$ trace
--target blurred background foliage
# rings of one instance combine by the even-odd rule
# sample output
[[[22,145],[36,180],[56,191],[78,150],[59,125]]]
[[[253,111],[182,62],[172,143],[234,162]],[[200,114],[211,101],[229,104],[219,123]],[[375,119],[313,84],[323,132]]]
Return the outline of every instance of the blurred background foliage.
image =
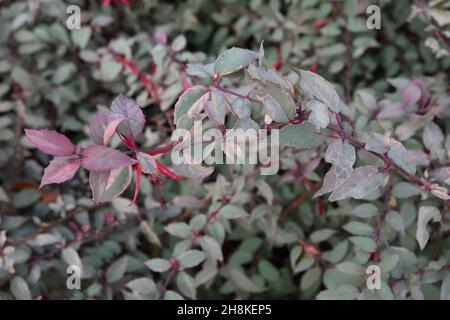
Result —
[[[166,277],[151,273],[141,262],[158,257],[169,257],[178,240],[163,229],[170,223],[202,215],[210,198],[254,197],[243,201],[252,218],[235,225],[225,222],[223,227],[210,231],[221,243],[225,262],[218,265],[205,263],[198,273],[179,277],[170,284],[166,298],[177,298],[179,293],[188,298],[314,298],[322,291],[322,298],[356,298],[356,287],[363,282],[358,265],[366,263],[361,256],[326,275],[326,270],[344,260],[349,246],[348,236],[340,227],[346,220],[340,213],[358,208],[354,202],[337,206],[311,199],[309,192],[320,178],[311,174],[308,182],[295,183],[283,174],[262,178],[249,169],[220,169],[205,181],[168,182],[162,194],[167,204],[161,209],[158,196],[149,181],[143,181],[138,206],[130,206],[127,198],[118,198],[110,204],[97,207],[92,203],[86,174],[82,172],[70,183],[38,189],[39,181],[49,158],[31,147],[22,134],[24,128],[51,128],[64,133],[79,144],[86,141],[89,120],[96,111],[106,109],[119,92],[134,97],[148,118],[145,134],[140,144],[147,147],[159,145],[168,139],[173,128],[173,107],[179,95],[197,81],[186,74],[186,63],[209,63],[224,50],[233,46],[257,50],[263,40],[268,63],[277,63],[280,59],[302,69],[315,71],[336,85],[345,102],[350,103],[358,89],[369,88],[375,97],[393,90],[388,78],[427,78],[435,91],[445,94],[448,90],[450,64],[449,47],[449,3],[445,1],[363,1],[276,0],[166,1],[154,0],[70,1],[52,0],[14,1],[2,0],[0,6],[0,230],[0,298],[88,299],[155,298]],[[442,288],[425,283],[423,290],[417,279],[406,281],[405,297],[439,298],[439,292],[450,287],[449,276]],[[65,266],[81,260],[83,265],[82,290],[69,291],[66,287]],[[373,3],[381,7],[381,30],[368,30],[366,8]],[[81,8],[81,30],[68,30],[66,8],[73,3]],[[430,254],[431,260],[443,256],[439,263],[449,264],[448,225],[438,253]],[[392,291],[385,288],[377,295],[367,294],[366,298],[394,298]],[[273,233],[261,232],[252,226],[271,222]],[[290,157],[301,162],[310,161],[311,155],[307,152]],[[294,219],[270,219],[270,214],[285,216],[293,210]],[[402,259],[409,261],[416,247],[399,242],[410,250]],[[448,118],[441,121],[441,127],[449,129]],[[415,211],[405,203],[401,211]],[[326,251],[332,256],[324,259],[320,253]],[[440,282],[444,277],[442,272],[435,276]],[[414,268],[412,276],[421,278]],[[429,265],[427,259],[417,264]],[[341,278],[335,274],[345,269]]]

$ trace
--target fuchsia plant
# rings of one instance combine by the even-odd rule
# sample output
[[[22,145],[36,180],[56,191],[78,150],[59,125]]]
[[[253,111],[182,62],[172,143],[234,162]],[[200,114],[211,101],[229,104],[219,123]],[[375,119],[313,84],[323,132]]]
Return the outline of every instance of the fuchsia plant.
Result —
[[[120,94],[112,103],[111,111],[99,112],[93,117],[89,125],[90,135],[95,144],[90,145],[84,148],[75,145],[65,136],[55,131],[45,130],[24,129],[26,134],[31,143],[43,152],[55,157],[45,169],[40,187],[50,184],[65,182],[73,178],[80,167],[87,169],[90,173],[89,180],[94,200],[98,203],[107,202],[123,193],[128,187],[131,181],[132,171],[136,171],[136,184],[133,202],[135,202],[139,193],[140,180],[142,173],[151,175],[151,181],[159,187],[163,186],[159,175],[163,175],[171,179],[179,180],[183,179],[154,158],[155,155],[168,153],[171,149],[173,144],[163,148],[149,151],[140,150],[135,141],[143,131],[146,119],[142,111],[135,101]],[[106,146],[115,133],[130,151],[124,152]]]

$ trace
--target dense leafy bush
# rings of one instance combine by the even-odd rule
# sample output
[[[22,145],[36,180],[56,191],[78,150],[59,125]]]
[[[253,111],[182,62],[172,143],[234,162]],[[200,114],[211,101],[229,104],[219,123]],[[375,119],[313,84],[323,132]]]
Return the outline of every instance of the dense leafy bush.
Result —
[[[155,1],[78,1],[82,11],[82,29],[70,31],[65,26],[67,4],[62,1],[35,2],[6,2],[1,8],[1,49],[0,160],[2,171],[0,194],[0,295],[5,298],[139,299],[210,298],[392,299],[448,299],[450,294],[449,186],[450,174],[449,16],[447,2],[382,1],[382,29],[367,30],[365,10],[373,2],[269,1],[189,1],[185,3],[159,3]],[[276,174],[267,174],[267,161],[250,164],[173,163],[173,153],[190,159],[189,147],[200,144],[188,138],[201,125],[204,131],[216,129],[214,139],[201,142],[204,149],[227,158],[236,153],[245,159],[242,143],[228,150],[224,138],[228,129],[268,129],[270,150],[279,150],[280,167]],[[81,290],[70,290],[66,285],[68,265],[82,266]],[[366,267],[373,265],[381,267],[381,289],[368,289]]]

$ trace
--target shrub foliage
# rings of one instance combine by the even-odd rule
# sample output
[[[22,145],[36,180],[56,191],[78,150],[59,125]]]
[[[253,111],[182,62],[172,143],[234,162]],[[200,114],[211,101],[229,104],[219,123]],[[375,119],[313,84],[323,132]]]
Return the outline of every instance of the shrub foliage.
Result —
[[[22,299],[178,299],[217,298],[364,299],[450,299],[449,187],[450,181],[449,10],[448,3],[395,1],[381,3],[382,29],[367,30],[365,4],[358,7],[356,2],[282,1],[193,1],[177,4],[149,1],[78,1],[83,13],[81,30],[67,30],[64,1],[22,2],[7,2],[0,7],[1,25],[0,70],[3,80],[0,89],[0,170],[0,297]],[[245,164],[173,163],[169,155],[176,153],[186,156],[194,143],[179,132],[192,133],[201,124],[204,131],[212,128],[224,134],[227,129],[266,129],[269,135],[279,133],[279,171],[273,175],[261,174],[268,163]],[[67,267],[73,265],[81,269],[81,288],[72,291],[67,285]],[[222,138],[202,142],[203,149],[231,156]],[[380,267],[380,288],[372,289],[367,286],[368,266]],[[174,22],[174,13],[182,18]]]

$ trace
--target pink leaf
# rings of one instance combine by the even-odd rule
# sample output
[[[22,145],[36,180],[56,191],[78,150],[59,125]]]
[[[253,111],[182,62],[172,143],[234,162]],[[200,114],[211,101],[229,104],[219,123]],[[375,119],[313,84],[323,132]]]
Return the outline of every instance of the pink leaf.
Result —
[[[166,33],[161,31],[158,31],[154,33],[153,38],[156,43],[164,45],[167,44],[167,35]]]
[[[45,130],[41,130],[25,129],[25,132],[30,142],[40,150],[45,153],[56,156],[69,156],[75,153],[75,147],[73,143],[65,136],[55,131]]]
[[[104,146],[98,145],[91,145],[82,151],[82,166],[88,170],[93,171],[98,171],[109,170],[128,166],[133,165],[137,161],[127,156],[125,153]]]
[[[125,118],[122,116],[115,113],[109,112],[99,112],[92,118],[89,127],[91,136],[94,142],[98,144],[106,145],[110,139],[114,134],[118,126]]]
[[[129,138],[135,140],[143,130],[145,123],[145,117],[141,109],[137,103],[133,100],[121,94],[113,102],[111,108],[112,112],[119,114],[126,119],[119,125],[118,129],[120,133]]]
[[[402,96],[406,107],[408,107],[415,104],[420,100],[422,93],[421,91],[421,87],[419,83],[413,80],[405,85],[402,89]]]
[[[79,157],[55,157],[49,164],[45,169],[43,177],[41,182],[40,189],[45,185],[54,183],[58,184],[64,182],[73,178],[80,166],[81,162]]]

